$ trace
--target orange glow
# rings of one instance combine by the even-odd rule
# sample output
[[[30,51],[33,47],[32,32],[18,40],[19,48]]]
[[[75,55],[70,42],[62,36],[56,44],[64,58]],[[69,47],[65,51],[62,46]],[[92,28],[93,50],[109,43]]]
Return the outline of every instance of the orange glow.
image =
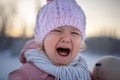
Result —
[[[34,29],[32,28],[27,28],[26,33],[27,38],[28,37],[32,37],[33,35],[33,33]]]
[[[35,12],[35,4],[34,0],[29,0],[31,1],[25,0],[20,0],[19,2],[18,0],[17,10],[17,14],[9,20],[8,24],[6,25],[8,26],[6,29],[6,33],[8,36],[15,37],[21,37],[25,36],[28,37],[32,37],[33,35],[33,29],[35,21],[35,15],[36,17]],[[10,26],[11,26],[13,27],[8,27]]]
[[[21,30],[17,28],[16,30],[16,27],[13,28],[12,27],[10,31],[7,27],[6,32],[6,33],[8,36],[15,37],[20,37],[22,34]]]
[[[2,25],[2,19],[0,17],[0,25]],[[1,30],[2,26],[1,28],[0,26],[0,32]]]

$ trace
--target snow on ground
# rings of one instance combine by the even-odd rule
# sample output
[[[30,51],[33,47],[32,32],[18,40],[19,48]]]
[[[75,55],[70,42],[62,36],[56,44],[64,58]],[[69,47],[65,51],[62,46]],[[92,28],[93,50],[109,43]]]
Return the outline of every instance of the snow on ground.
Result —
[[[21,62],[20,64],[18,56],[12,56],[10,51],[8,50],[0,52],[0,80],[7,80],[8,74],[12,71],[20,67],[21,66]],[[98,53],[100,54],[94,54],[96,53],[93,54],[89,52],[85,51],[87,52],[84,52],[82,53],[87,62],[88,66],[88,68],[92,71],[94,65],[97,59],[101,57],[107,55],[111,55],[109,54],[102,54]],[[114,54],[116,55],[112,55],[115,56],[120,57],[120,54]]]
[[[12,56],[10,52],[11,51],[2,51],[4,52],[0,52],[0,80],[7,80],[8,74],[15,69],[19,68],[19,67],[21,64],[19,61],[18,57]]]

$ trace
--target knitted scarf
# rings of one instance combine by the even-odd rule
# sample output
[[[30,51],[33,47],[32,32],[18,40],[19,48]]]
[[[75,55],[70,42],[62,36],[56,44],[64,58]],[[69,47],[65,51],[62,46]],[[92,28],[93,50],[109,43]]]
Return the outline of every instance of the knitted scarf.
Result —
[[[85,61],[81,56],[79,53],[77,56],[69,65],[65,66],[59,66],[53,65],[44,52],[36,49],[31,49],[25,52],[25,57],[28,63],[29,62],[33,62],[37,67],[46,72],[54,76],[55,76],[55,80],[91,80],[90,77],[89,70],[88,72],[87,66]]]

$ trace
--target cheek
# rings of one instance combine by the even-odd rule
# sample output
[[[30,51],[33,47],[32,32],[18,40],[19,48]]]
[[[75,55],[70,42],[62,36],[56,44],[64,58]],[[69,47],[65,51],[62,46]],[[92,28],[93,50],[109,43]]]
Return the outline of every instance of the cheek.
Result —
[[[55,44],[56,44],[56,43],[58,39],[56,38],[58,37],[53,35],[50,35],[46,36],[46,37],[44,41],[45,44],[49,46],[53,46]],[[53,45],[51,45],[52,43]]]
[[[46,53],[50,53],[50,54],[54,52],[57,41],[57,40],[56,36],[51,35],[47,35],[45,39],[44,40],[44,48],[46,52]]]
[[[78,43],[73,45],[74,49],[73,47],[73,51],[72,58],[74,59],[80,51],[80,44],[81,46],[80,42]]]
[[[76,54],[80,51],[81,45],[81,40],[79,39],[75,41],[74,42],[73,48]]]

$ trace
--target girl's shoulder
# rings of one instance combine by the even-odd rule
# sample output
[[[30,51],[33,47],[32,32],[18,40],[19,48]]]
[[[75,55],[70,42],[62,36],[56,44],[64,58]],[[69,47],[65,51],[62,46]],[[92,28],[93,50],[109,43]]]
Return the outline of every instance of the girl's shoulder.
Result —
[[[37,68],[34,64],[30,63],[26,63],[18,69],[11,72],[8,77],[8,80],[47,80],[45,79],[49,80],[54,80],[54,77],[43,71]],[[49,78],[50,79],[48,79],[48,78]]]

